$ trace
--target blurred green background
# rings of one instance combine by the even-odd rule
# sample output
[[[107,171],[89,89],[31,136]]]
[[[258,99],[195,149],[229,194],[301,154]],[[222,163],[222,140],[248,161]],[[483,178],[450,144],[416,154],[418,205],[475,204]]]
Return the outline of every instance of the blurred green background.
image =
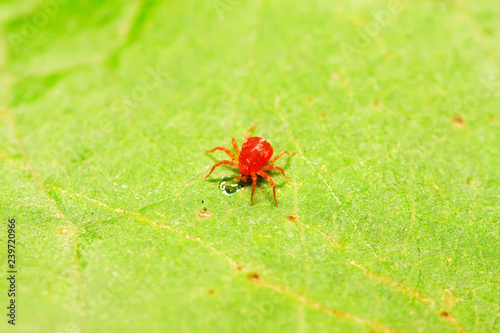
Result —
[[[500,8],[495,0],[413,1],[301,1],[281,0],[137,1],[1,0],[0,9],[0,213],[3,223],[0,256],[3,277],[7,269],[7,218],[17,220],[17,326],[7,324],[7,279],[0,279],[1,332],[308,332],[500,332],[500,237],[499,232],[500,192]],[[205,150],[221,145],[229,148],[232,136],[241,144],[244,132],[257,120],[255,135],[269,139],[276,153],[285,150],[299,152],[277,162],[293,180],[274,172],[279,206],[275,205],[268,182],[260,179],[252,206],[248,187],[232,195],[224,195],[219,184],[236,176],[238,170],[223,166],[206,182],[203,178],[224,153],[204,154]]]

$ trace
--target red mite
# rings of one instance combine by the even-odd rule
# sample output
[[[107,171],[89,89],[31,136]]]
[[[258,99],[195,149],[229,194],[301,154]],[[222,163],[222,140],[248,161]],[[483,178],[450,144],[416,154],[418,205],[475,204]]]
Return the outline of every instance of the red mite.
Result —
[[[251,131],[255,128],[256,123],[246,132],[240,153],[236,140],[233,137],[232,142],[236,155],[227,148],[223,147],[217,147],[205,153],[211,153],[218,150],[226,152],[234,161],[223,160],[215,164],[205,179],[209,177],[216,167],[224,164],[241,169],[237,178],[247,182],[248,177],[252,177],[252,188],[251,203],[253,203],[253,197],[256,186],[257,179],[257,175],[261,176],[267,179],[273,188],[273,192],[276,205],[278,205],[276,197],[275,185],[270,175],[263,171],[274,169],[281,171],[286,178],[291,179],[290,177],[286,176],[283,169],[273,163],[285,154],[291,154],[285,150],[271,160],[273,153],[273,149],[270,143],[264,139],[259,137],[248,137]]]

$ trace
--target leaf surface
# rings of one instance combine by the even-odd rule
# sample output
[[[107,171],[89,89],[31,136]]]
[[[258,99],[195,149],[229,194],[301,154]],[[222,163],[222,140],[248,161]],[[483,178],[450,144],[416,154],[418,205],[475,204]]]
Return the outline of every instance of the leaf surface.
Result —
[[[494,1],[433,2],[311,1],[143,1],[122,3],[89,1],[0,1],[0,169],[0,213],[5,225],[0,261],[7,263],[7,219],[17,219],[17,332],[135,332],[143,328],[165,332],[489,332],[500,331],[499,286],[500,141],[499,8]],[[253,134],[270,141],[276,154],[284,150],[298,152],[276,161],[293,181],[273,171],[279,205],[275,206],[270,185],[260,178],[252,206],[248,184],[233,195],[224,195],[219,186],[235,177],[237,170],[222,165],[207,181],[203,179],[215,162],[229,158],[222,152],[203,154],[215,146],[231,147],[231,137],[241,146],[244,132],[257,121]],[[0,279],[3,303],[7,304],[7,279]]]

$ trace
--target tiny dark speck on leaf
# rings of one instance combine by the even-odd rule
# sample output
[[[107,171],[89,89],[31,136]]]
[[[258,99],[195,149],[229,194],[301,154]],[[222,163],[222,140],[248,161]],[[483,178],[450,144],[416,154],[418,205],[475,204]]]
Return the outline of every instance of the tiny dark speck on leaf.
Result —
[[[463,117],[459,115],[455,115],[453,118],[453,125],[459,128],[463,128],[465,125],[465,121]]]
[[[445,312],[447,311],[442,311],[440,315],[444,318],[449,317],[449,313]]]
[[[298,222],[299,218],[295,215],[291,215],[287,216],[287,219],[291,222],[295,223]]]
[[[251,281],[259,281],[260,279],[259,275],[256,273],[251,273],[247,275],[247,278]]]

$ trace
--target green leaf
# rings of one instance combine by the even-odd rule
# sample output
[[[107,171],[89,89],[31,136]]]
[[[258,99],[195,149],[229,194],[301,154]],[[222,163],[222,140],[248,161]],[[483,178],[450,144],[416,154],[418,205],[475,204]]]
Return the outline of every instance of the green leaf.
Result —
[[[2,276],[7,276],[8,219],[16,219],[16,328],[7,323],[9,280],[1,278],[2,330],[21,332],[276,332],[500,332],[500,245],[499,224],[500,202],[500,43],[499,6],[493,1],[416,1],[408,2],[338,1],[151,1],[114,2],[50,0],[20,1],[0,1],[0,142],[2,243],[0,253]],[[228,158],[223,152],[203,153],[216,146],[231,147],[231,137],[241,146],[245,131],[257,121],[253,134],[271,141],[275,154],[285,150],[298,152],[276,162],[292,180],[270,171],[276,184],[278,207],[267,180],[259,179],[252,206],[250,184],[228,196],[221,189],[221,183],[233,179],[239,170],[226,166],[218,167],[207,181],[203,179],[215,162]]]

